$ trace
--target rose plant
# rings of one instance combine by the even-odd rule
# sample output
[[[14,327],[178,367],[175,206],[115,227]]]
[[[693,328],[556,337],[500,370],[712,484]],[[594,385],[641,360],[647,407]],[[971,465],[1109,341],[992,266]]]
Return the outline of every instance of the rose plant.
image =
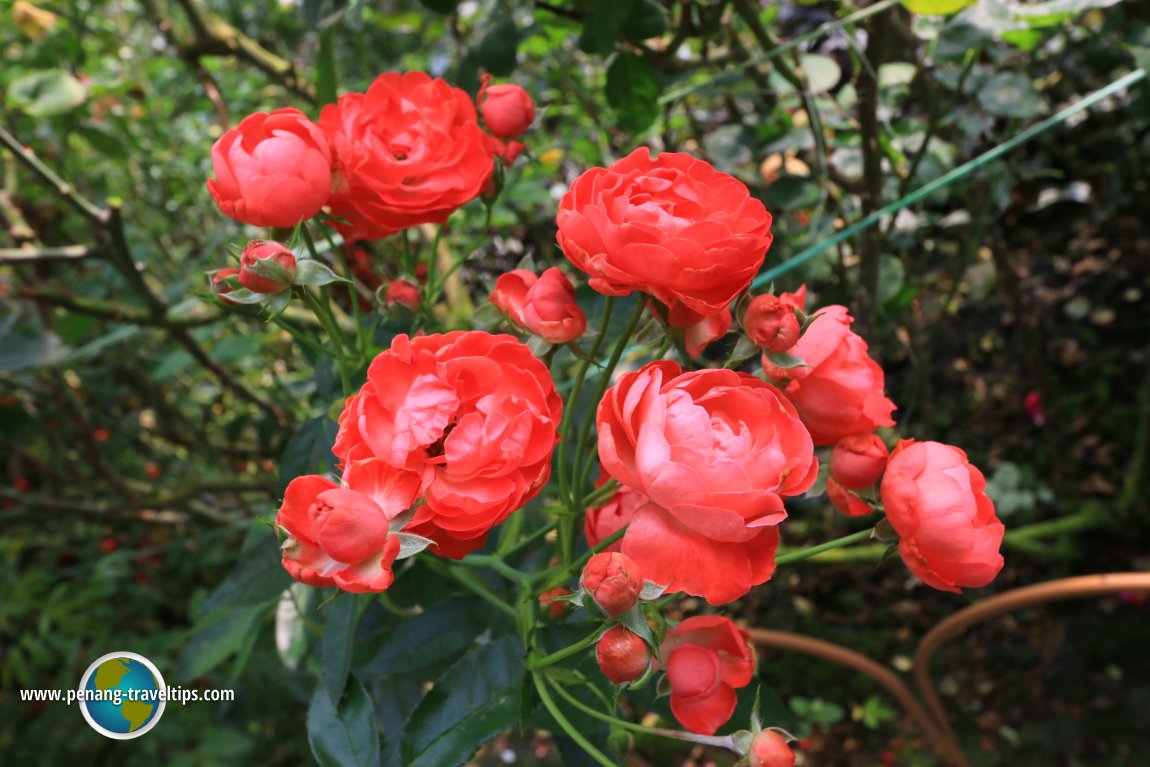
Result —
[[[415,72],[382,74],[362,93],[347,93],[323,108],[316,124],[291,108],[251,116],[216,142],[210,191],[223,213],[252,225],[295,228],[289,243],[253,241],[236,268],[221,265],[209,282],[227,308],[255,305],[340,381],[337,396],[317,396],[315,465],[288,480],[274,523],[283,570],[304,589],[329,589],[314,717],[351,721],[371,707],[363,668],[405,673],[372,625],[400,616],[416,624],[439,612],[422,606],[422,592],[465,594],[483,609],[483,641],[453,645],[452,632],[465,613],[413,630],[430,647],[451,645],[460,684],[495,686],[458,707],[451,677],[436,683],[388,742],[394,764],[459,764],[516,715],[568,738],[601,765],[614,763],[571,719],[728,748],[755,765],[794,764],[787,737],[751,718],[732,723],[740,697],[757,676],[749,633],[729,616],[737,600],[774,577],[780,564],[865,539],[867,530],[780,556],[795,498],[825,486],[826,501],[850,517],[884,513],[909,571],[934,589],[986,586],[1001,569],[1002,532],[981,474],[956,447],[904,439],[888,454],[895,404],[885,393],[885,375],[843,305],[806,308],[807,292],[750,294],[772,242],[772,216],[742,182],[692,155],[639,148],[615,163],[579,174],[558,203],[556,221],[559,262],[539,269],[532,260],[498,275],[481,301],[492,314],[450,315],[448,285],[487,237],[491,209],[508,190],[502,173],[526,151],[511,146],[535,120],[534,101],[523,87],[484,81],[476,99],[441,79]],[[755,356],[723,368],[698,356],[729,342],[735,315]],[[459,248],[449,217],[469,222],[481,207],[487,214],[476,245]],[[349,678],[356,638],[373,636],[384,648]],[[633,722],[628,713],[652,704],[676,730]],[[649,680],[668,698],[660,705],[639,697],[621,708],[618,696],[640,695]],[[596,323],[585,315],[593,303],[603,307]]]

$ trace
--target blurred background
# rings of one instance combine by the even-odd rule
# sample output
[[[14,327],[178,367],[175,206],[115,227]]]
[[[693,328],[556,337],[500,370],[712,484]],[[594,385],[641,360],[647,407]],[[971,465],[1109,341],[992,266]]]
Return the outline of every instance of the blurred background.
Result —
[[[990,588],[957,596],[921,587],[876,544],[788,567],[738,606],[740,621],[841,642],[905,673],[918,640],[933,624],[982,596],[1063,576],[1148,568],[1147,477],[1150,473],[1150,85],[1134,81],[830,248],[819,243],[1150,62],[1150,7],[1112,0],[920,0],[828,3],[665,0],[395,0],[271,2],[208,0],[1,1],[0,225],[0,752],[6,765],[159,761],[170,766],[311,763],[306,717],[312,688],[306,621],[292,620],[279,595],[289,583],[275,560],[243,548],[265,532],[287,479],[329,463],[337,376],[251,312],[226,309],[206,295],[206,271],[234,264],[236,249],[254,235],[215,210],[206,190],[212,142],[250,112],[296,105],[314,119],[333,92],[362,90],[384,70],[427,70],[474,94],[482,72],[526,87],[541,113],[494,212],[490,240],[452,283],[450,310],[461,324],[485,301],[490,278],[530,255],[539,266],[563,261],[554,243],[555,204],[575,176],[641,146],[694,153],[744,181],[776,217],[767,268],[818,251],[774,281],[780,291],[808,283],[820,303],[847,303],[884,369],[902,435],[962,445],[990,480],[989,491],[1008,530],[1005,571]],[[973,764],[1132,766],[1150,763],[1150,604],[1132,593],[1018,612],[971,632],[941,652],[934,678]],[[801,738],[805,765],[928,765],[937,763],[898,705],[870,681],[800,655],[766,652],[760,664],[765,713]],[[21,702],[18,689],[74,687],[91,660],[119,648],[147,655],[174,685],[236,689],[235,703],[169,708],[161,726],[135,742],[108,741],[85,726],[75,707]],[[383,619],[378,634],[361,634],[357,673],[371,679],[384,742],[401,728],[422,684],[447,666],[464,645],[429,646],[416,662],[389,647]],[[817,492],[794,507],[785,543],[819,542],[854,529]],[[482,763],[579,764],[544,736],[503,737],[476,757]],[[639,741],[629,764],[730,764],[730,756]],[[359,280],[372,289],[392,277],[386,241],[366,259]],[[452,222],[474,233],[483,211],[466,208]],[[451,625],[473,626],[476,617],[451,615]]]

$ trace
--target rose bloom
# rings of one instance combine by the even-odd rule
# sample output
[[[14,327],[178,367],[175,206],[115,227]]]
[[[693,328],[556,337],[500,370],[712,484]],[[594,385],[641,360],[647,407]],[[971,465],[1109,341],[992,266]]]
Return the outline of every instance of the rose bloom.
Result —
[[[730,719],[738,703],[735,689],[747,686],[753,678],[755,663],[747,632],[738,628],[727,617],[707,615],[687,618],[668,633],[660,648],[660,655],[671,690],[670,705],[675,718],[690,731],[711,736]]]
[[[807,367],[777,368],[764,353],[762,360],[764,373],[770,378],[781,383],[788,398],[794,403],[817,445],[832,445],[849,435],[872,431],[879,427],[894,425],[891,415],[896,406],[883,394],[884,376],[882,368],[869,356],[867,343],[849,328],[853,320],[844,306],[832,305],[817,310],[818,316],[788,352],[804,361]]]
[[[624,296],[635,290],[646,293],[673,310],[680,303],[702,316],[713,316],[723,310],[749,285],[762,264],[772,239],[770,215],[742,182],[689,155],[680,153],[663,153],[652,159],[648,147],[641,147],[609,168],[592,168],[577,178],[559,204],[557,239],[566,257],[590,276],[590,287],[606,295]]]
[[[420,288],[409,281],[400,279],[390,281],[385,291],[384,302],[388,307],[398,304],[414,311],[419,308],[421,301]]]
[[[727,307],[714,314],[705,316],[692,311],[680,303],[667,312],[667,321],[670,326],[684,331],[684,345],[689,356],[696,357],[702,353],[709,344],[724,337],[728,332],[732,323],[731,311]],[[651,312],[656,314],[656,306],[648,302]]]
[[[672,361],[657,361],[624,376],[606,393],[597,410],[598,450],[603,468],[620,482],[645,495],[652,501],[636,510],[623,540],[622,552],[634,559],[648,580],[707,599],[712,605],[733,601],[772,576],[778,539],[776,526],[786,515],[782,498],[804,492],[815,482],[818,466],[811,439],[795,409],[775,387],[755,377],[729,370],[709,369],[685,373]]]
[[[592,548],[630,523],[635,511],[650,501],[643,494],[625,485],[619,485],[615,493],[601,506],[587,511],[584,520],[584,533],[588,546]],[[621,541],[616,541],[602,551],[620,552],[622,547]],[[609,478],[606,473],[602,473],[596,487],[602,486]]]
[[[551,267],[538,276],[526,269],[517,269],[501,275],[489,297],[490,302],[507,314],[517,325],[553,344],[563,344],[581,337],[586,330],[587,322],[585,315],[576,303],[574,286],[558,267]]]
[[[888,520],[900,537],[899,552],[911,572],[930,586],[942,590],[960,592],[962,587],[974,588],[988,585],[1005,565],[1000,550],[1005,530],[995,513],[994,505],[985,492],[986,483],[983,474],[969,462],[965,453],[956,447],[932,441],[903,440],[893,451],[881,484],[881,493]]]
[[[412,338],[401,334],[370,364],[362,391],[346,400],[333,453],[340,458],[346,484],[356,488],[360,462],[374,457],[391,466],[420,474],[423,499],[408,530],[437,542],[432,552],[457,559],[483,546],[489,530],[536,495],[549,478],[551,459],[563,407],[546,366],[532,355],[527,346],[511,336],[475,331],[457,331]]]
[[[478,196],[495,168],[488,137],[479,126],[475,106],[466,93],[422,72],[382,74],[364,93],[346,94],[322,109],[319,124],[327,136],[335,156],[336,179],[329,205],[333,213],[348,222],[336,226],[347,239],[375,240],[419,224],[444,222],[453,211]]]
[[[315,215],[327,202],[332,188],[331,151],[323,132],[297,109],[285,108],[266,113],[255,113],[242,120],[238,126],[224,133],[214,144],[211,153],[215,178],[207,180],[207,188],[222,213],[235,220],[255,226],[291,228]]]
[[[297,477],[289,483],[275,523],[289,535],[283,546],[282,563],[293,578],[308,585],[323,587],[335,585],[349,592],[378,592],[388,588],[393,580],[392,566],[400,550],[400,540],[390,533],[389,522],[404,512],[415,502],[419,484],[419,475],[380,466],[365,469],[364,475],[371,474],[370,493],[339,486],[327,478],[315,475]]]

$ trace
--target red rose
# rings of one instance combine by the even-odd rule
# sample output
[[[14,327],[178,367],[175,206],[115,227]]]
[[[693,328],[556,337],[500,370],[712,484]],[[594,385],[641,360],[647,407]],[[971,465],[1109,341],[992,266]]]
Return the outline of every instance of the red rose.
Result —
[[[584,567],[581,577],[581,585],[585,592],[590,595],[607,617],[616,617],[630,610],[638,600],[644,584],[641,572],[637,564],[624,554],[615,552],[600,552],[591,557]]]
[[[492,135],[507,140],[517,138],[531,126],[535,117],[535,107],[531,96],[520,86],[513,84],[487,85],[491,76],[485,76],[477,99],[484,123]]]
[[[785,383],[784,391],[797,408],[817,445],[832,445],[849,435],[872,431],[879,427],[894,425],[891,413],[896,407],[883,393],[884,375],[882,368],[869,356],[867,343],[849,328],[853,321],[845,307],[834,305],[818,309],[818,316],[788,352],[802,359],[807,367],[777,368],[765,354],[761,362],[768,378]]]
[[[241,256],[241,266],[238,279],[242,286],[253,292],[268,294],[280,293],[291,288],[296,272],[296,259],[290,250],[280,243],[272,241],[252,240],[244,249]]]
[[[680,303],[702,316],[716,315],[747,288],[763,262],[771,240],[771,216],[740,181],[687,154],[663,153],[653,159],[645,146],[608,168],[593,168],[577,178],[560,202],[557,221],[559,245],[572,263],[591,276],[590,287],[607,295],[626,295],[635,290],[646,293],[672,309]]]
[[[892,454],[881,484],[881,493],[888,520],[900,536],[899,553],[913,574],[936,589],[959,592],[961,587],[983,587],[994,579],[1005,563],[1000,551],[1005,528],[996,515],[993,503],[985,493],[985,479],[981,472],[971,464],[962,450],[943,443],[902,440]]]
[[[538,277],[526,269],[517,269],[499,276],[489,300],[509,316],[511,320],[521,327],[553,344],[562,344],[579,338],[585,332],[587,323],[585,315],[576,303],[574,287],[558,267],[550,267]]]
[[[753,376],[728,370],[709,369],[685,373],[672,361],[659,361],[622,376],[605,395],[597,410],[599,456],[605,470],[622,483],[647,496],[651,502],[635,511],[621,549],[639,565],[645,578],[718,604],[732,601],[772,576],[778,536],[774,526],[787,516],[782,498],[804,492],[814,483],[818,466],[810,436],[793,407],[775,387]]]
[[[640,493],[625,485],[620,485],[616,491],[602,506],[587,511],[584,521],[584,534],[589,547],[595,547],[601,542],[629,524],[636,510],[650,501]],[[622,541],[616,541],[603,551],[621,551]],[[609,477],[603,473],[597,483],[597,487],[602,486]]]
[[[676,719],[691,732],[712,735],[731,718],[737,703],[735,689],[747,686],[753,678],[755,665],[753,653],[747,641],[747,631],[738,628],[726,617],[708,615],[688,618],[668,633],[660,648],[660,654],[671,689],[671,709]]]
[[[400,543],[389,528],[390,521],[404,512],[415,502],[419,484],[418,475],[387,468],[382,479],[373,484],[373,494],[338,486],[326,478],[315,475],[297,477],[289,483],[275,522],[290,535],[283,545],[283,565],[294,579],[309,585],[324,587],[335,585],[349,592],[377,592],[387,589],[393,581],[392,565],[399,553]]]
[[[596,655],[601,671],[613,684],[624,684],[636,681],[646,674],[651,664],[651,654],[646,642],[640,637],[621,625],[616,625],[606,631],[600,638],[596,646]]]
[[[347,485],[355,487],[360,461],[374,457],[389,465],[419,473],[424,498],[408,530],[438,542],[433,552],[456,559],[482,546],[490,529],[535,496],[550,477],[551,458],[563,407],[546,366],[532,355],[528,347],[510,335],[494,335],[480,331],[458,331],[412,338],[400,334],[370,365],[363,389],[346,401],[333,451],[340,459]]]
[[[420,288],[406,280],[393,280],[387,284],[384,300],[388,307],[398,304],[414,311],[418,309],[421,303]]]
[[[245,118],[237,127],[227,131],[213,145],[211,156],[215,178],[207,181],[208,190],[222,212],[235,220],[255,226],[293,227],[315,215],[327,203],[332,186],[331,151],[322,131],[297,109],[286,108],[267,113],[255,113]]]
[[[791,349],[800,337],[800,325],[796,315],[794,305],[771,294],[762,294],[754,297],[749,303],[742,318],[743,326],[752,342],[770,352],[780,353]]]
[[[795,754],[788,745],[785,737],[775,730],[767,729],[758,733],[753,740],[748,754],[749,762],[749,767],[795,767]]]
[[[727,307],[712,315],[701,315],[679,303],[668,312],[667,321],[671,327],[684,330],[684,345],[689,356],[696,357],[711,343],[724,337],[729,331],[732,321],[731,312]],[[656,311],[655,306],[649,302],[652,313]]]
[[[335,153],[336,181],[329,204],[333,213],[349,222],[336,226],[348,239],[378,239],[422,223],[443,223],[453,211],[478,196],[494,170],[494,163],[487,137],[479,126],[475,106],[465,92],[423,72],[387,73],[379,76],[364,94],[346,94],[323,108],[319,122]]]
[[[234,288],[232,283],[230,283],[229,278],[234,277],[238,277],[240,270],[233,267],[228,267],[213,271],[209,274],[210,286],[212,291],[217,297],[221,301],[225,303],[234,304],[235,302],[227,298],[226,294],[230,293]]]
[[[881,476],[886,466],[889,452],[884,442],[875,433],[854,434],[840,439],[833,449],[830,466],[831,476],[844,488],[858,490],[868,487],[876,482]]]
[[[834,477],[830,475],[827,479],[827,497],[839,512],[850,517],[866,516],[875,512],[866,502],[854,493],[848,490],[835,481]]]

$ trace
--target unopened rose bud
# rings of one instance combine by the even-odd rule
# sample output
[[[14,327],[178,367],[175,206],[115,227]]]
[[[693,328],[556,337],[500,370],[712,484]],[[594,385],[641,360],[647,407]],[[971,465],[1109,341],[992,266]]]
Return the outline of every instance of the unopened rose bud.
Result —
[[[571,595],[572,591],[565,587],[559,586],[547,590],[541,593],[539,597],[539,602],[542,607],[545,608],[550,618],[555,619],[563,618],[571,604],[562,598]]]
[[[523,134],[533,123],[535,116],[535,108],[532,98],[521,86],[510,84],[502,84],[489,86],[485,83],[478,96],[479,106],[484,122],[490,133],[502,139],[513,139]]]
[[[414,311],[419,308],[421,301],[419,287],[405,280],[393,280],[388,285],[385,292],[385,304],[389,307],[399,304]]]
[[[748,756],[750,767],[795,767],[795,755],[788,745],[785,737],[775,730],[767,729],[754,736]]]
[[[854,517],[865,516],[875,512],[867,503],[852,492],[839,485],[832,476],[827,478],[827,496],[838,511],[847,516]]]
[[[255,293],[268,294],[280,293],[290,288],[295,278],[296,270],[296,258],[282,243],[271,241],[253,240],[245,248],[241,256],[241,265],[239,275],[239,281],[242,286]]]
[[[217,298],[224,303],[235,303],[229,299],[225,295],[233,290],[232,284],[228,280],[228,278],[239,275],[240,270],[233,267],[229,267],[214,271],[209,276],[212,292],[216,294]]]
[[[613,684],[622,684],[636,681],[647,673],[651,660],[649,648],[643,639],[623,626],[617,624],[603,634],[596,645],[596,658],[603,673]]]
[[[743,316],[742,323],[750,339],[758,346],[770,352],[779,353],[784,352],[791,348],[799,339],[801,328],[792,304],[770,294],[760,294],[751,300]]]
[[[888,447],[874,432],[847,436],[840,440],[833,449],[830,466],[830,474],[844,489],[859,490],[874,484],[881,476],[886,466],[889,454]]]
[[[581,586],[595,601],[602,611],[609,617],[615,617],[628,611],[636,604],[643,587],[643,579],[637,564],[625,554],[614,552],[600,552],[592,557],[585,566],[581,578]]]

